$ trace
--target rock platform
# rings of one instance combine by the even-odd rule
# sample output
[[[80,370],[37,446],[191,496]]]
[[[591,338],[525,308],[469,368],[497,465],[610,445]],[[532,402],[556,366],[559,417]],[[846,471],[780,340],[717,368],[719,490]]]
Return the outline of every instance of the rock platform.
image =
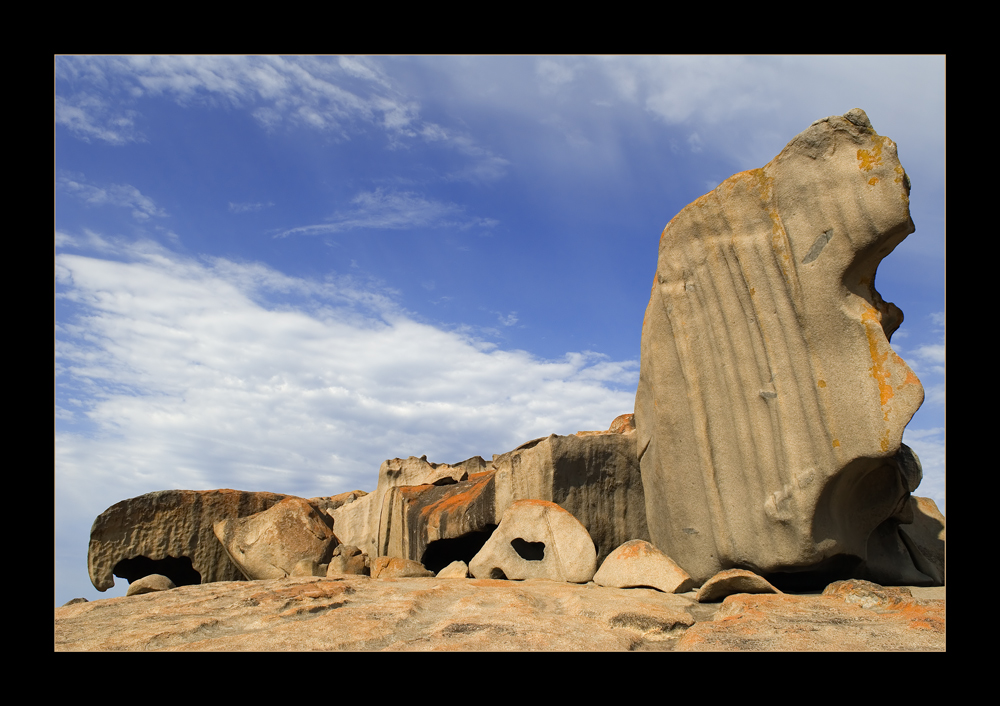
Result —
[[[909,588],[913,596],[872,604],[870,591],[848,589],[836,595],[800,594],[735,594],[718,603],[698,603],[695,592],[670,594],[647,588],[624,589],[541,580],[520,581],[426,578],[372,579],[363,576],[299,577],[258,581],[233,581],[183,586],[159,592],[72,604],[55,609],[55,651],[945,651],[945,588]]]

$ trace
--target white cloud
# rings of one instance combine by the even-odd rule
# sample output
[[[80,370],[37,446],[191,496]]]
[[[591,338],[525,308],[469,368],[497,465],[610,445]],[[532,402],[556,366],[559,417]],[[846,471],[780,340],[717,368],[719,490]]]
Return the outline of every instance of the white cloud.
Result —
[[[943,366],[945,362],[945,347],[943,343],[937,344],[923,345],[917,348],[913,353],[929,363],[935,363]]]
[[[58,300],[73,302],[80,314],[57,330],[57,382],[60,392],[57,438],[57,485],[98,505],[156,489],[232,487],[312,496],[374,487],[379,463],[388,457],[427,454],[432,460],[454,462],[479,453],[487,458],[540,435],[606,427],[615,416],[631,409],[635,394],[611,389],[634,379],[636,362],[611,362],[591,353],[575,353],[554,361],[540,360],[522,351],[503,351],[486,342],[412,320],[384,294],[358,288],[349,280],[319,282],[288,277],[265,266],[239,264],[220,259],[197,263],[147,243],[126,249],[127,262],[57,254]],[[300,303],[279,306],[268,302],[277,294]],[[69,404],[69,397],[83,401],[83,408]]]
[[[455,204],[426,199],[412,192],[394,192],[379,188],[372,192],[362,192],[352,199],[353,209],[337,213],[328,219],[330,223],[296,227],[279,233],[276,237],[284,237],[297,234],[310,235],[341,232],[358,229],[378,229],[407,230],[417,228],[432,228],[451,227],[466,229],[473,226],[484,227],[494,227],[499,221],[487,218],[470,218],[462,216],[462,207]]]
[[[152,217],[166,217],[167,213],[156,205],[152,199],[144,195],[136,187],[126,184],[113,184],[106,187],[100,187],[84,182],[82,176],[61,176],[58,180],[58,186],[61,190],[71,194],[91,205],[111,205],[131,209],[133,218],[139,221],[145,221]]]
[[[236,214],[251,212],[256,212],[266,208],[274,206],[273,202],[264,203],[258,202],[245,202],[241,203],[229,202],[228,207],[230,212]]]
[[[116,145],[145,140],[135,129],[134,120],[137,114],[134,110],[112,108],[107,102],[93,95],[79,94],[68,98],[60,96],[56,96],[56,123],[65,126],[79,139],[89,142],[93,139]]]
[[[373,59],[355,57],[195,56],[57,57],[57,78],[71,82],[79,91],[70,98],[57,96],[57,121],[82,139],[100,139],[117,145],[140,139],[133,125],[139,113],[130,107],[142,96],[164,96],[184,106],[198,104],[246,109],[269,132],[285,124],[331,133],[344,140],[372,125],[384,131],[391,147],[398,147],[404,139],[420,138],[428,142],[442,142],[471,159],[474,164],[452,174],[450,178],[492,180],[505,175],[507,162],[464,133],[421,120],[419,104],[400,90]],[[120,105],[108,103],[113,97]]]

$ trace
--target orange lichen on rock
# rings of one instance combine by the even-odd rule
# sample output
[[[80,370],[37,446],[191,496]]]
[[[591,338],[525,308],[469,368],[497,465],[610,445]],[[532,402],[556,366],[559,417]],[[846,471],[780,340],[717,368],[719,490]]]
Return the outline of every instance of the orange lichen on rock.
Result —
[[[869,307],[862,315],[862,319],[865,323],[871,358],[873,364],[869,369],[871,375],[879,385],[881,405],[884,407],[894,395],[892,387],[888,380],[892,373],[886,364],[891,350],[884,352],[880,352],[879,347],[880,339],[885,339],[884,333],[877,312]]]
[[[868,171],[881,164],[882,143],[877,141],[872,150],[858,149],[857,154],[857,158],[860,163],[859,168],[864,171]]]
[[[421,508],[421,515],[425,517],[455,511],[468,506],[480,496],[495,473],[495,471],[489,471],[481,474],[476,474],[478,477],[474,483],[454,493],[449,494],[433,503]]]

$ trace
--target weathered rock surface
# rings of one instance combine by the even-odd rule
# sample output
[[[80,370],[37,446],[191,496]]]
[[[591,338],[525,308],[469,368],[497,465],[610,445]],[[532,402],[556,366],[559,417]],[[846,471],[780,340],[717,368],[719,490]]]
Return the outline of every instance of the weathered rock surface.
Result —
[[[946,609],[944,600],[917,600],[888,609],[871,608],[849,603],[839,596],[805,596],[782,594],[741,594],[726,597],[712,621],[700,622],[684,633],[673,649],[678,651],[946,651],[945,631]]]
[[[367,558],[357,546],[341,544],[335,548],[328,565],[327,576],[333,576],[341,574],[356,575],[370,575],[370,569]]]
[[[356,527],[377,527],[377,555],[409,557],[436,571],[454,561],[470,562],[513,502],[524,499],[539,499],[554,502],[573,514],[587,529],[596,546],[599,562],[624,542],[633,538],[648,539],[641,479],[636,455],[635,434],[630,424],[632,415],[622,415],[613,422],[612,430],[537,438],[470,470],[468,476],[454,483],[418,484],[412,476],[406,483],[379,479],[383,489],[378,523],[371,518],[378,491],[334,513],[338,535],[344,541],[362,541]],[[468,469],[478,457],[460,464]]]
[[[814,122],[765,167],[734,175],[675,215],[661,235],[657,270],[643,325],[635,418],[650,540],[701,583],[720,570],[741,565],[767,577],[807,572],[816,580],[844,577],[868,557],[869,538],[889,542],[878,570],[905,559],[893,545],[916,478],[900,443],[905,426],[924,399],[919,379],[889,346],[889,337],[903,319],[899,308],[882,300],[874,285],[877,264],[914,229],[908,210],[909,180],[899,162],[894,141],[876,133],[861,109]],[[897,566],[899,576],[913,577],[914,564]]]
[[[477,578],[538,579],[584,583],[592,579],[596,570],[596,549],[585,527],[571,514],[555,503],[539,500],[520,500],[512,504],[505,512],[498,527],[469,565],[470,573]]]
[[[114,575],[133,581],[150,574],[165,574],[177,585],[242,579],[243,575],[214,535],[213,524],[219,520],[248,516],[265,510],[289,496],[281,494],[220,489],[206,491],[166,490],[150,493],[116,503],[98,516],[92,526],[88,554],[89,575],[93,584],[100,592],[114,587]]]
[[[696,595],[696,600],[703,603],[720,601],[727,596],[742,593],[782,593],[762,577],[750,571],[738,569],[730,569],[718,573],[712,577],[701,586]]]
[[[249,517],[224,519],[215,523],[213,529],[218,540],[246,578],[253,580],[281,578],[292,573],[301,561],[311,562],[315,565],[328,563],[339,542],[333,531],[333,519],[303,498],[288,497],[266,510]],[[306,570],[306,575],[313,575],[316,569],[314,565],[312,570]]]
[[[397,557],[378,557],[371,561],[370,573],[371,578],[380,579],[422,577],[431,577],[435,575],[418,562]]]
[[[886,587],[864,580],[851,579],[832,583],[825,588],[822,595],[839,597],[849,604],[855,604],[865,608],[884,608],[893,609],[912,603],[913,599],[911,590],[906,587]]]
[[[176,588],[174,582],[167,577],[159,574],[152,574],[143,577],[132,582],[126,592],[126,596],[130,596],[137,595]]]
[[[384,537],[389,533],[390,528],[387,520],[383,521],[386,494],[394,488],[420,486],[444,486],[451,485],[468,478],[470,473],[480,472],[486,468],[486,462],[480,457],[474,457],[455,465],[428,462],[426,455],[419,457],[399,458],[387,460],[380,466],[376,490],[345,503],[329,511],[336,524],[339,539],[344,543],[358,547],[371,558],[379,556],[402,556],[419,560],[420,556],[414,557],[390,550]]]
[[[666,555],[644,540],[630,540],[616,549],[604,560],[593,579],[597,585],[620,588],[639,587],[651,587],[669,593],[683,593],[697,588],[690,576]]]
[[[901,538],[906,545],[913,559],[917,569],[934,580],[934,585],[945,585],[945,558],[946,520],[932,499],[920,497],[910,496],[910,507],[914,519],[911,524],[900,525],[899,530]]]
[[[669,594],[650,589],[621,589],[545,581],[454,580],[431,578],[373,580],[367,577],[349,576],[337,578],[291,578],[263,581],[218,582],[137,596],[104,599],[55,608],[55,650],[214,651],[411,650],[521,650],[588,651],[744,649],[749,650],[945,650],[945,601],[918,599],[901,609],[865,609],[834,596],[732,595],[720,606],[728,612],[713,621],[718,604],[698,605],[691,594]],[[945,588],[913,589],[913,595],[943,595]]]

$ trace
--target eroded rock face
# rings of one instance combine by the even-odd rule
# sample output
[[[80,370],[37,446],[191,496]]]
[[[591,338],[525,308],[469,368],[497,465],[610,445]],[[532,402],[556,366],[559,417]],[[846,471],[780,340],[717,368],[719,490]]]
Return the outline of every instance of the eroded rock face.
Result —
[[[921,382],[889,346],[889,338],[902,320],[900,309],[882,300],[874,285],[877,264],[914,229],[908,210],[910,183],[899,161],[893,141],[876,133],[861,109],[818,121],[796,137],[766,167],[736,174],[674,216],[661,235],[657,271],[643,325],[635,421],[651,541],[701,583],[720,570],[738,566],[763,575],[808,571],[834,577],[848,573],[868,556],[869,537],[886,521],[905,512],[913,477],[900,453],[903,429],[923,400]]]
[[[429,462],[425,456],[418,457],[399,458],[387,460],[380,466],[377,486],[374,491],[342,504],[330,511],[338,529],[338,537],[344,543],[358,547],[371,558],[379,556],[408,556],[400,553],[389,553],[382,538],[388,531],[388,524],[384,516],[386,495],[395,488],[421,486],[444,486],[451,485],[468,478],[470,473],[481,472],[486,466],[486,461],[477,456],[455,465]]]
[[[375,556],[400,556],[424,563],[430,569],[437,572],[453,561],[470,562],[499,523],[505,511],[517,500],[536,499],[554,502],[572,514],[582,523],[595,543],[599,562],[624,542],[635,538],[648,540],[642,484],[636,454],[636,437],[629,414],[620,416],[607,431],[582,432],[566,436],[552,435],[524,443],[509,453],[494,456],[492,463],[469,467],[479,456],[458,465],[468,468],[469,474],[453,483],[408,482],[392,485],[380,475],[381,503],[377,523],[374,512],[378,491],[334,512],[338,536],[360,542],[366,540],[359,528],[369,527],[375,534]]]
[[[243,575],[233,563],[213,533],[213,524],[221,519],[243,517],[263,511],[290,496],[273,493],[220,489],[206,491],[166,490],[150,493],[116,503],[98,516],[92,526],[88,555],[89,574],[93,585],[101,592],[113,587],[115,575],[133,581],[152,574],[167,575],[177,586],[218,581],[243,580]]]

